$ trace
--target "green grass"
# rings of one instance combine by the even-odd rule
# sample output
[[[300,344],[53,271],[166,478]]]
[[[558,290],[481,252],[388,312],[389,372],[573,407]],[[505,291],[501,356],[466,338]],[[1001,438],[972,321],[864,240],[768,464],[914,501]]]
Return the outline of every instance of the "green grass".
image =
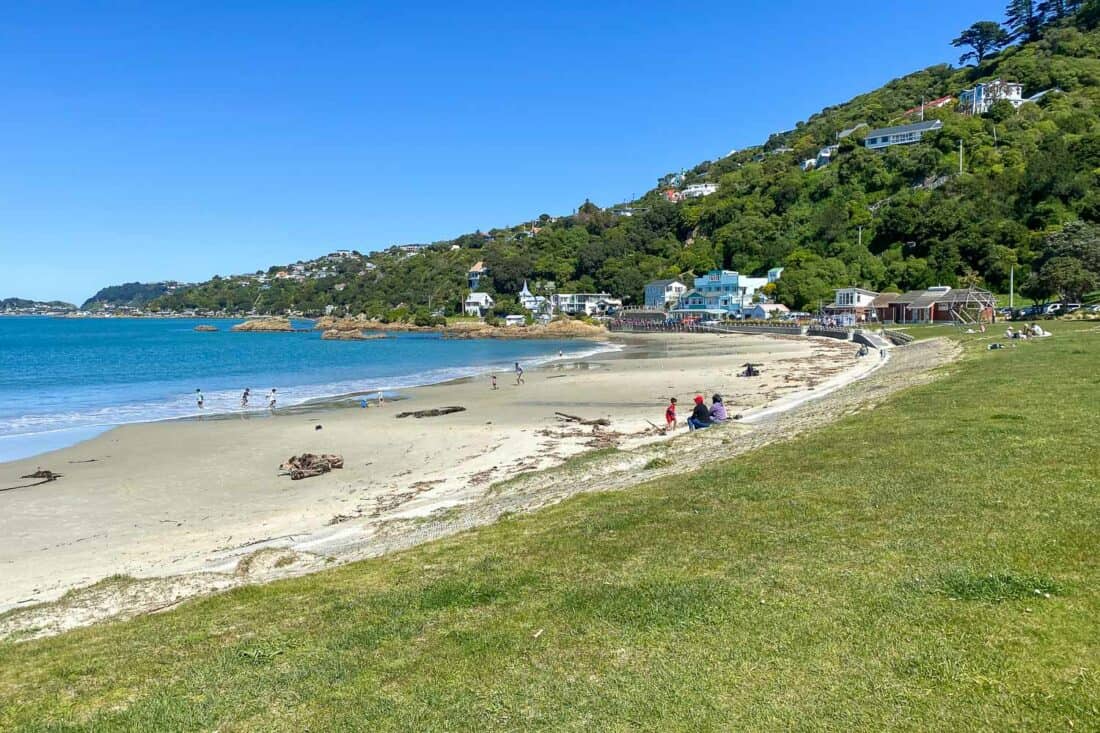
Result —
[[[1085,326],[1052,323],[1055,338],[989,353],[979,341],[940,379],[820,431],[682,476],[656,480],[629,491],[579,496],[555,507],[387,557],[191,602],[170,613],[86,629],[48,640],[0,645],[0,730],[444,731],[457,730],[1097,730],[1100,726],[1100,411],[1100,332]]]

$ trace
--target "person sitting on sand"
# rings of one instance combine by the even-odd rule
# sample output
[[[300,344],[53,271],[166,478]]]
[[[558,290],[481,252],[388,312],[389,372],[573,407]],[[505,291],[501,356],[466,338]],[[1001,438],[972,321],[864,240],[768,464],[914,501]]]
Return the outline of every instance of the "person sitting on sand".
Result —
[[[710,418],[712,422],[717,423],[725,422],[728,418],[728,414],[723,402],[723,398],[718,393],[712,396],[712,404],[710,410]]]
[[[676,413],[677,399],[672,397],[666,410],[665,416],[666,422],[666,430],[675,429],[677,425],[677,417]]]
[[[712,424],[710,413],[701,394],[694,398],[695,405],[692,414],[687,420],[687,424],[692,431],[709,428]]]

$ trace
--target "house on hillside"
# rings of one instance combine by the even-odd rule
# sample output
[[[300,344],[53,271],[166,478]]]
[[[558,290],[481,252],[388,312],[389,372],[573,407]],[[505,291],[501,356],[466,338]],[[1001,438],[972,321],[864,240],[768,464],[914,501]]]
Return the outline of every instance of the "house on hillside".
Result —
[[[519,315],[506,315],[504,318],[505,325],[511,327],[523,326],[526,324],[526,320],[525,316]]]
[[[464,306],[463,310],[465,315],[483,318],[491,311],[494,305],[494,300],[489,294],[478,292],[471,292],[464,302]]]
[[[776,267],[768,270],[766,279],[768,284],[773,284],[780,280],[783,272],[785,268],[781,267]]]
[[[897,145],[910,144],[921,142],[925,134],[939,130],[943,127],[943,122],[939,120],[929,120],[921,122],[905,125],[872,130],[865,139],[864,144],[869,149],[881,149]]]
[[[880,321],[896,323],[969,323],[992,322],[994,317],[995,299],[988,291],[975,288],[954,289],[947,286],[935,286],[928,289],[912,291],[895,296],[891,302],[883,304],[879,309]]]
[[[701,183],[699,184],[692,184],[685,187],[680,193],[681,199],[691,199],[705,197],[713,194],[718,191],[718,185],[713,183]]]
[[[478,289],[482,278],[488,274],[488,270],[483,261],[479,261],[472,266],[468,271],[467,277],[470,290],[475,291]]]
[[[907,110],[903,113],[905,117],[910,117],[918,113],[922,113],[928,110],[935,109],[939,109],[947,106],[955,100],[954,96],[949,95],[927,102],[925,102],[921,105]]]
[[[645,308],[665,309],[670,305],[677,302],[682,295],[687,291],[687,286],[675,278],[648,282],[645,287]]]
[[[757,303],[746,313],[746,317],[758,320],[766,320],[774,318],[781,318],[790,312],[786,305],[775,303]]]
[[[856,287],[836,289],[834,302],[825,306],[823,310],[829,315],[835,318],[845,325],[852,325],[869,320],[877,320],[877,314],[873,304],[879,293]]]
[[[996,102],[1004,100],[1009,102],[1017,109],[1027,101],[1023,97],[1023,84],[1011,83],[997,79],[992,81],[978,84],[973,88],[962,91],[959,95],[959,111],[965,114],[974,115],[981,115],[987,113]]]

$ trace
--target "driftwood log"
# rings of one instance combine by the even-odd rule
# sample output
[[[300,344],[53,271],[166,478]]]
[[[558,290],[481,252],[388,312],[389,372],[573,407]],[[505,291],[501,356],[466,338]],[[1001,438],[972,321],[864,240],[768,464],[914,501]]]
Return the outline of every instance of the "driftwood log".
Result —
[[[318,455],[306,453],[299,456],[293,456],[280,466],[280,470],[289,474],[292,480],[299,480],[324,474],[336,469],[343,469],[344,462],[342,456],[331,454]]]
[[[459,412],[463,412],[467,408],[460,406],[450,406],[446,407],[400,413],[396,415],[397,419],[412,417],[419,419],[421,418],[442,416]]]
[[[611,425],[610,420],[603,418],[592,420],[555,411],[555,415],[561,420],[588,426],[592,426],[607,427]]]
[[[49,470],[40,469],[31,474],[21,476],[22,479],[39,479],[38,481],[31,483],[3,488],[0,492],[32,487],[55,481],[62,478],[62,474],[55,473]]]

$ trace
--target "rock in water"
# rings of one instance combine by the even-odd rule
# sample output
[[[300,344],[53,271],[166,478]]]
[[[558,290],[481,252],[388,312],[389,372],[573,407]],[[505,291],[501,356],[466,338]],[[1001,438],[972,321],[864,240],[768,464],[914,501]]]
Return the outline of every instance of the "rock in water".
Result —
[[[231,330],[237,332],[293,332],[294,328],[289,319],[280,317],[278,318],[264,318],[248,320],[243,323],[233,326]]]
[[[201,324],[194,327],[194,331],[199,332],[215,332],[219,331],[218,327],[211,325],[205,324]]]

